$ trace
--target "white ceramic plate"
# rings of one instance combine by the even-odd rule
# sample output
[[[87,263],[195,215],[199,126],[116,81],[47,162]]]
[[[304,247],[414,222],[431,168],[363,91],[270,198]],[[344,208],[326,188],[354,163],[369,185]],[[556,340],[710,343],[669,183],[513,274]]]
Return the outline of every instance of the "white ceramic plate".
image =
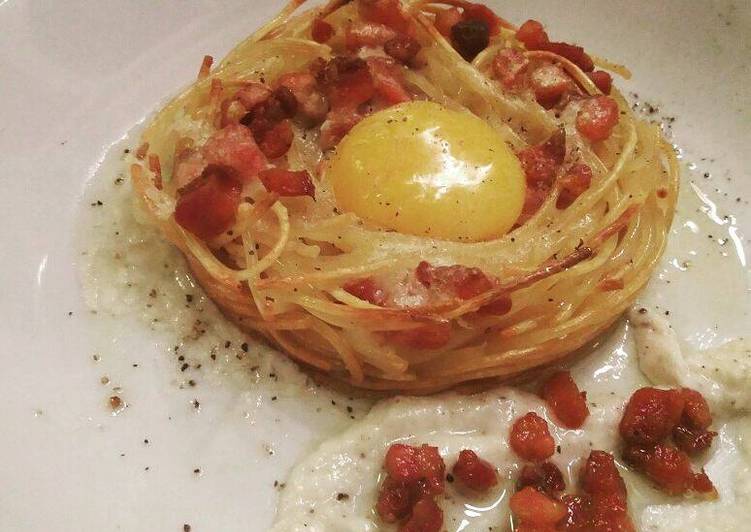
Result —
[[[282,1],[169,1],[36,2],[0,0],[0,213],[0,281],[0,395],[0,530],[46,531],[179,530],[189,523],[194,531],[264,530],[274,517],[276,487],[304,451],[363,411],[361,405],[331,404],[328,394],[268,376],[285,365],[264,353],[262,368],[229,362],[218,369],[180,369],[172,348],[174,329],[150,325],[132,314],[133,301],[123,301],[120,316],[93,316],[84,301],[79,275],[88,236],[77,237],[79,224],[98,220],[89,203],[98,186],[82,200],[87,181],[115,179],[116,157],[97,174],[105,154],[162,101],[191,80],[204,53],[220,56],[279,9]],[[672,133],[694,171],[684,174],[683,187],[700,204],[689,185],[693,181],[706,195],[697,216],[713,231],[710,248],[671,248],[649,292],[651,302],[673,310],[674,324],[682,337],[704,344],[748,332],[749,268],[746,261],[751,223],[748,143],[751,139],[751,3],[734,1],[590,2],[583,0],[555,3],[525,0],[504,2],[499,12],[516,23],[533,16],[545,22],[555,37],[584,43],[588,50],[630,66],[635,79],[620,85],[661,110],[655,115],[675,117]],[[689,282],[672,288],[658,281],[688,261],[696,265]],[[107,398],[121,395],[128,408],[113,417]],[[220,358],[235,359],[240,341],[234,342]],[[738,301],[731,316],[719,301]],[[728,261],[734,277],[720,274]],[[210,333],[225,334],[220,323]],[[262,349],[251,345],[249,358]]]

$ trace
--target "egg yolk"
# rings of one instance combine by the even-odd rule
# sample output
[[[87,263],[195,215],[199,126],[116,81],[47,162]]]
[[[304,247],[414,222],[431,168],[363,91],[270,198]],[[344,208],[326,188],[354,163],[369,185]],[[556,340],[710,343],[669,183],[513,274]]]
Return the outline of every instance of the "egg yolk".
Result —
[[[525,178],[518,159],[502,139],[486,122],[467,112],[453,111],[432,102],[416,101],[399,105],[371,115],[356,125],[340,143],[327,168],[327,177],[332,184],[339,210],[355,213],[365,221],[403,233],[467,242],[483,241],[498,237],[509,231],[521,213],[525,194]]]

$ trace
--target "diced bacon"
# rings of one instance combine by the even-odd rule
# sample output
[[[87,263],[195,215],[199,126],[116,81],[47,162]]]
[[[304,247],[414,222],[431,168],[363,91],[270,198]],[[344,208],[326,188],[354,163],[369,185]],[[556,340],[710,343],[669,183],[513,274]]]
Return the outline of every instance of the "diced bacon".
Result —
[[[591,72],[594,68],[594,64],[590,56],[586,54],[583,48],[579,46],[570,44],[563,42],[550,42],[542,45],[540,49],[554,53],[567,59],[578,66],[583,72]]]
[[[529,65],[529,61],[523,52],[515,49],[507,48],[499,52],[494,59],[492,65],[494,76],[507,88],[513,88],[519,84],[521,76]]]
[[[495,36],[500,32],[501,24],[501,20],[490,8],[485,5],[477,3],[470,3],[464,7],[463,19],[480,21],[486,24],[487,27],[491,36]]]
[[[607,71],[598,70],[597,71],[589,72],[587,75],[601,92],[606,95],[609,95],[612,89],[613,80],[611,75]]]
[[[549,139],[542,144],[529,147],[521,151],[518,155],[525,174],[528,186],[541,183],[549,186],[552,185],[559,167],[564,162],[566,151],[566,142],[565,131],[561,128],[554,133]]]
[[[384,522],[389,523],[394,523],[408,516],[414,504],[414,491],[407,482],[395,480],[388,476],[384,481],[380,490],[376,507],[376,511]]]
[[[538,103],[544,107],[549,108],[555,105],[560,99],[563,94],[574,87],[573,82],[563,70],[561,67],[553,64],[544,64],[531,71],[529,82]]]
[[[495,286],[494,281],[478,268],[472,268],[460,265],[434,267],[424,260],[418,264],[414,274],[420,283],[429,288],[450,293],[461,299],[470,299],[490,290]]]
[[[319,142],[323,151],[335,147],[339,142],[363,117],[362,115],[353,111],[345,110],[329,113],[326,120],[321,127]]]
[[[518,156],[525,174],[527,184],[523,208],[517,224],[522,224],[537,212],[548,196],[557,173],[565,158],[566,152],[566,140],[565,131],[562,127],[554,133],[547,141],[539,145],[529,147],[519,152]]]
[[[398,35],[395,30],[383,24],[361,22],[350,25],[345,32],[345,44],[348,49],[353,51],[363,47],[377,47],[385,45],[385,43],[393,39]]]
[[[716,489],[704,470],[699,473],[695,473],[692,485],[692,489],[698,493],[706,495],[712,495],[716,496]]]
[[[495,470],[491,464],[478,457],[476,453],[471,450],[462,450],[459,455],[458,459],[452,470],[453,476],[466,487],[476,491],[486,491],[497,484],[498,480]]]
[[[717,432],[693,428],[683,425],[679,425],[674,428],[672,435],[673,440],[678,448],[690,455],[698,454],[710,448],[714,438],[717,436]]]
[[[384,461],[384,468],[387,474],[379,492],[376,510],[383,521],[391,523],[406,519],[399,528],[400,531],[416,532],[440,532],[443,522],[442,512],[434,501],[434,497],[443,493],[444,485],[445,464],[436,447],[425,445],[417,447],[404,444],[392,444],[387,452]]]
[[[280,107],[280,117],[283,119],[295,117],[299,106],[298,99],[289,86],[281,84],[273,91],[271,98]]]
[[[257,175],[266,189],[270,192],[274,192],[281,196],[306,196],[315,197],[315,187],[311,178],[308,172],[304,170],[300,171],[294,171],[277,168],[272,168],[261,172]]]
[[[247,110],[251,110],[259,104],[268,99],[272,92],[270,88],[261,83],[252,82],[240,88],[235,95],[235,96],[246,109]]]
[[[278,81],[279,86],[288,88],[294,96],[297,102],[297,110],[300,115],[312,124],[317,124],[323,121],[329,109],[328,103],[319,89],[315,78],[310,72],[298,72],[294,73],[287,73],[281,76]]]
[[[424,444],[418,447],[404,444],[392,444],[387,452],[384,461],[384,468],[392,480],[417,484],[422,495],[438,495],[444,492],[445,476],[445,464],[439,453],[438,448]]]
[[[533,461],[542,461],[550,457],[554,453],[555,447],[555,442],[549,431],[547,422],[532,411],[525,415],[515,421],[512,427],[510,435],[510,443],[511,447],[517,455],[526,460]]]
[[[520,490],[528,486],[530,486],[549,495],[553,495],[557,493],[562,492],[565,488],[565,482],[562,473],[558,467],[551,462],[544,462],[540,464],[526,464],[522,470],[516,484],[516,489]]]
[[[565,428],[576,429],[581,427],[588,416],[589,412],[586,401],[586,392],[581,392],[568,371],[558,371],[549,377],[542,386],[541,395],[548,404],[556,417]]]
[[[618,532],[631,532],[635,530],[627,511],[627,496],[625,484],[616,467],[612,455],[602,451],[592,451],[583,468],[581,476],[581,482],[584,494],[579,496],[563,496],[563,502],[567,505],[568,514],[565,529],[586,531],[603,530]]]
[[[343,285],[343,289],[352,295],[377,306],[384,306],[386,302],[386,294],[382,287],[379,286],[373,278],[368,277],[349,281]]]
[[[649,387],[638,389],[631,397],[625,408],[619,427],[620,434],[627,443],[637,445],[651,445],[662,441],[668,437],[679,423],[684,409],[685,399],[678,390],[662,390]]]
[[[617,469],[612,455],[603,451],[592,451],[585,463],[581,476],[580,483],[584,491],[591,495],[595,494],[614,493],[621,494],[625,499],[626,493],[626,489],[625,484]]]
[[[452,27],[463,19],[463,13],[457,8],[453,7],[448,9],[442,10],[437,14],[434,23],[435,28],[446,38],[450,40]]]
[[[523,23],[516,32],[516,38],[525,45],[528,50],[536,50],[549,42],[548,36],[542,24],[536,20],[530,19]]]
[[[683,494],[692,489],[694,474],[691,469],[691,464],[687,455],[673,447],[662,444],[657,444],[650,448],[642,448],[634,447],[628,448],[624,456],[631,465],[645,472],[648,477],[664,491],[673,495]]]
[[[278,86],[287,88],[295,96],[299,103],[301,94],[304,94],[316,89],[317,85],[317,82],[314,75],[309,72],[302,71],[300,72],[290,72],[282,74],[277,81]]]
[[[523,524],[537,527],[544,526],[553,526],[565,518],[567,513],[565,505],[542,493],[531,487],[526,487],[514,494],[509,501],[511,511],[518,520]]]
[[[687,426],[697,429],[707,429],[712,423],[712,415],[708,403],[701,393],[689,388],[681,388],[681,394],[685,402],[683,413],[683,420]]]
[[[614,127],[618,124],[619,118],[619,109],[617,103],[611,98],[607,96],[597,96],[584,101],[578,114],[577,113],[576,124],[577,130],[585,137],[591,141],[601,141],[607,139],[611,134]]]
[[[359,0],[359,10],[361,15],[365,20],[386,25],[401,33],[409,33],[410,28],[410,24],[408,19],[401,9],[400,0]]]
[[[344,108],[352,110],[371,99],[375,93],[374,82],[367,64],[364,60],[356,58],[335,57],[318,74],[318,82],[326,90],[333,109],[339,109]]]
[[[177,155],[175,159],[173,176],[171,181],[177,190],[183,189],[200,176],[206,167],[207,163],[202,154],[196,150],[189,149]]]
[[[443,527],[443,514],[440,508],[436,503],[433,498],[427,497],[423,497],[413,506],[412,513],[406,522],[399,527],[399,532],[440,532]]]
[[[565,525],[561,528],[565,530],[586,531],[591,529],[591,519],[590,515],[591,509],[591,498],[587,495],[576,495],[566,494],[561,497],[561,502],[567,506],[567,517],[565,521]]]
[[[586,164],[577,163],[572,166],[563,177],[558,180],[561,187],[561,191],[556,203],[556,207],[560,209],[564,209],[568,207],[582,194],[590,187],[592,179],[592,169]]]
[[[612,493],[603,495],[593,496],[590,499],[590,511],[591,519],[589,527],[583,530],[602,530],[624,532],[635,532],[634,526],[627,512],[626,500],[617,495]]]
[[[405,35],[398,35],[384,43],[384,52],[403,64],[410,64],[421,49],[421,45],[412,37]]]
[[[313,40],[319,43],[325,43],[331,39],[335,32],[333,26],[321,18],[318,17],[313,20],[311,30]]]
[[[250,130],[243,126],[236,124],[231,124],[213,134],[202,148],[202,155],[208,164],[232,168],[243,182],[249,182],[257,175],[260,170],[266,167],[268,161],[257,145]]]
[[[697,391],[687,388],[682,388],[681,393],[685,401],[683,412],[680,423],[672,431],[673,440],[680,449],[689,454],[696,454],[708,449],[717,433],[707,430],[712,422],[712,416],[708,404],[703,396]]]
[[[294,117],[297,111],[298,104],[294,95],[290,89],[284,86],[278,86],[269,96],[269,97],[252,108],[240,121],[241,124],[247,127],[251,130],[256,141],[258,142],[262,141],[266,133],[273,128],[281,121]]]
[[[175,211],[175,221],[182,227],[202,240],[209,240],[224,232],[233,225],[240,199],[241,186],[229,169],[214,165],[208,165],[200,178],[190,184],[189,190],[179,196]]]
[[[413,329],[391,332],[389,336],[392,342],[396,344],[411,348],[429,350],[439,349],[443,347],[450,341],[452,333],[452,328],[450,322],[434,322]]]
[[[516,36],[519,41],[523,43],[528,50],[542,50],[551,52],[567,59],[575,64],[585,72],[593,71],[594,65],[590,56],[586,53],[582,47],[562,42],[551,42],[541,23],[535,20],[527,20],[517,31]]]
[[[404,87],[400,67],[389,60],[377,57],[372,57],[368,59],[367,64],[371,74],[376,94],[385,101],[387,105],[394,105],[412,100],[410,95]]]
[[[291,124],[289,120],[282,120],[273,126],[267,131],[263,133],[258,145],[261,150],[268,159],[275,159],[281,157],[287,153],[291,146],[294,138],[294,133]]]

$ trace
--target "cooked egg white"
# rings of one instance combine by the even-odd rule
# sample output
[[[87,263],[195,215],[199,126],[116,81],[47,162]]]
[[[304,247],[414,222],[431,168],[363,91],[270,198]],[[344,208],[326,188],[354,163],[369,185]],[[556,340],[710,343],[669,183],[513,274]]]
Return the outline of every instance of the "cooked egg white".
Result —
[[[341,141],[327,169],[327,177],[331,181],[339,209],[352,212],[374,224],[404,233],[461,241],[481,241],[501,236],[511,228],[521,212],[525,191],[525,181],[519,161],[502,139],[486,122],[469,113],[450,110],[435,103],[414,101],[390,108],[365,118]]]

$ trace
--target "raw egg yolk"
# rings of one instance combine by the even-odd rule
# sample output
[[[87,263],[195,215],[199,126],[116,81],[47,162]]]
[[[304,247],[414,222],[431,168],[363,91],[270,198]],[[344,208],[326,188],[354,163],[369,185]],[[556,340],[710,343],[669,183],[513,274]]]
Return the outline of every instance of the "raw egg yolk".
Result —
[[[356,125],[340,143],[327,168],[327,176],[332,184],[339,210],[353,212],[365,221],[403,233],[467,242],[476,242],[496,238],[509,231],[520,214],[523,206],[526,186],[523,172],[518,159],[504,141],[486,122],[467,112],[453,111],[432,102],[416,101],[399,105],[371,115]]]

